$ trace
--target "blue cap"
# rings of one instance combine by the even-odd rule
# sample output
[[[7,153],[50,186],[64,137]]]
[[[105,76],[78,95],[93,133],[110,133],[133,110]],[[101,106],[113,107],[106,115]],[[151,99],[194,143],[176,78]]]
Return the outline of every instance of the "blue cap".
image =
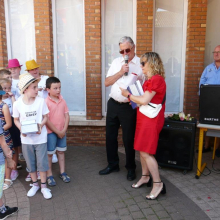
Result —
[[[0,90],[0,95],[2,95],[6,94],[6,92],[2,90]]]

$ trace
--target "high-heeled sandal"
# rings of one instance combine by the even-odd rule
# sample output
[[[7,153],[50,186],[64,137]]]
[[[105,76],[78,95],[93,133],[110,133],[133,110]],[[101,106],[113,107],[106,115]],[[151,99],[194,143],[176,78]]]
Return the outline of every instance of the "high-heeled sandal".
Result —
[[[150,176],[149,181],[147,183],[143,183],[141,185],[137,185],[137,183],[135,185],[133,184],[131,185],[132,188],[137,189],[143,186],[143,185],[147,185],[147,187],[151,187],[152,186],[152,179],[150,175],[142,175],[142,176]],[[133,186],[134,185],[134,186]]]
[[[147,200],[154,200],[161,194],[166,194],[166,188],[165,184],[161,181],[159,182],[152,182],[155,183],[163,183],[163,186],[161,190],[158,194],[159,195],[155,196],[152,194],[151,194],[147,196],[146,197]]]

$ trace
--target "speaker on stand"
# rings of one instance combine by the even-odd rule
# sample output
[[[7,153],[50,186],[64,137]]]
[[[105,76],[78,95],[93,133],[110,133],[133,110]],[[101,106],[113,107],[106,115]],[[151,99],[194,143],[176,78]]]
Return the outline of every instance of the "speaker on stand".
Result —
[[[200,116],[199,123],[205,124],[220,125],[220,85],[203,85],[203,83],[200,87],[199,107],[200,112]]]
[[[193,161],[195,141],[196,127],[196,121],[187,122],[183,121],[174,121],[169,119],[165,119],[165,122],[162,130],[159,136],[158,146],[157,151],[155,157],[160,167],[170,167],[174,168],[183,169],[184,175],[188,170],[192,170],[193,166]]]

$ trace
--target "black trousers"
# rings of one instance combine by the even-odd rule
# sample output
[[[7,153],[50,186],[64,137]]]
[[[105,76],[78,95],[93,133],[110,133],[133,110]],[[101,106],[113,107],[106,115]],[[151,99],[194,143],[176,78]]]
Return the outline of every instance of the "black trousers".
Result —
[[[135,169],[136,167],[135,161],[134,138],[136,123],[136,108],[134,111],[132,108],[129,104],[130,103],[119,103],[114,100],[114,99],[110,98],[107,105],[106,129],[106,146],[108,165],[110,166],[114,166],[119,164],[118,149],[118,131],[121,124],[123,136],[123,141],[125,149],[126,155],[126,163],[125,167],[129,170]]]

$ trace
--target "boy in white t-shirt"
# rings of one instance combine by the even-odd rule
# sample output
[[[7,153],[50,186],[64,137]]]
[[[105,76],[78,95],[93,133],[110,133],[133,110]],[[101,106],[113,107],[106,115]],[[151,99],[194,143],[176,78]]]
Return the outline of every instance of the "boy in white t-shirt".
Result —
[[[24,95],[15,102],[13,108],[13,115],[15,123],[21,132],[21,125],[23,121],[35,120],[39,125],[40,130],[36,133],[26,134],[21,134],[22,149],[26,162],[28,171],[31,175],[32,180],[34,184],[31,184],[32,188],[28,191],[27,196],[30,197],[34,196],[40,187],[37,180],[37,169],[40,173],[41,181],[41,191],[45,199],[50,199],[52,196],[50,189],[47,188],[46,183],[46,171],[49,169],[47,153],[47,131],[45,126],[47,119],[49,111],[46,104],[44,99],[38,96],[38,83],[39,79],[34,78],[34,77],[27,73],[20,76],[20,79],[18,84],[20,91]]]

